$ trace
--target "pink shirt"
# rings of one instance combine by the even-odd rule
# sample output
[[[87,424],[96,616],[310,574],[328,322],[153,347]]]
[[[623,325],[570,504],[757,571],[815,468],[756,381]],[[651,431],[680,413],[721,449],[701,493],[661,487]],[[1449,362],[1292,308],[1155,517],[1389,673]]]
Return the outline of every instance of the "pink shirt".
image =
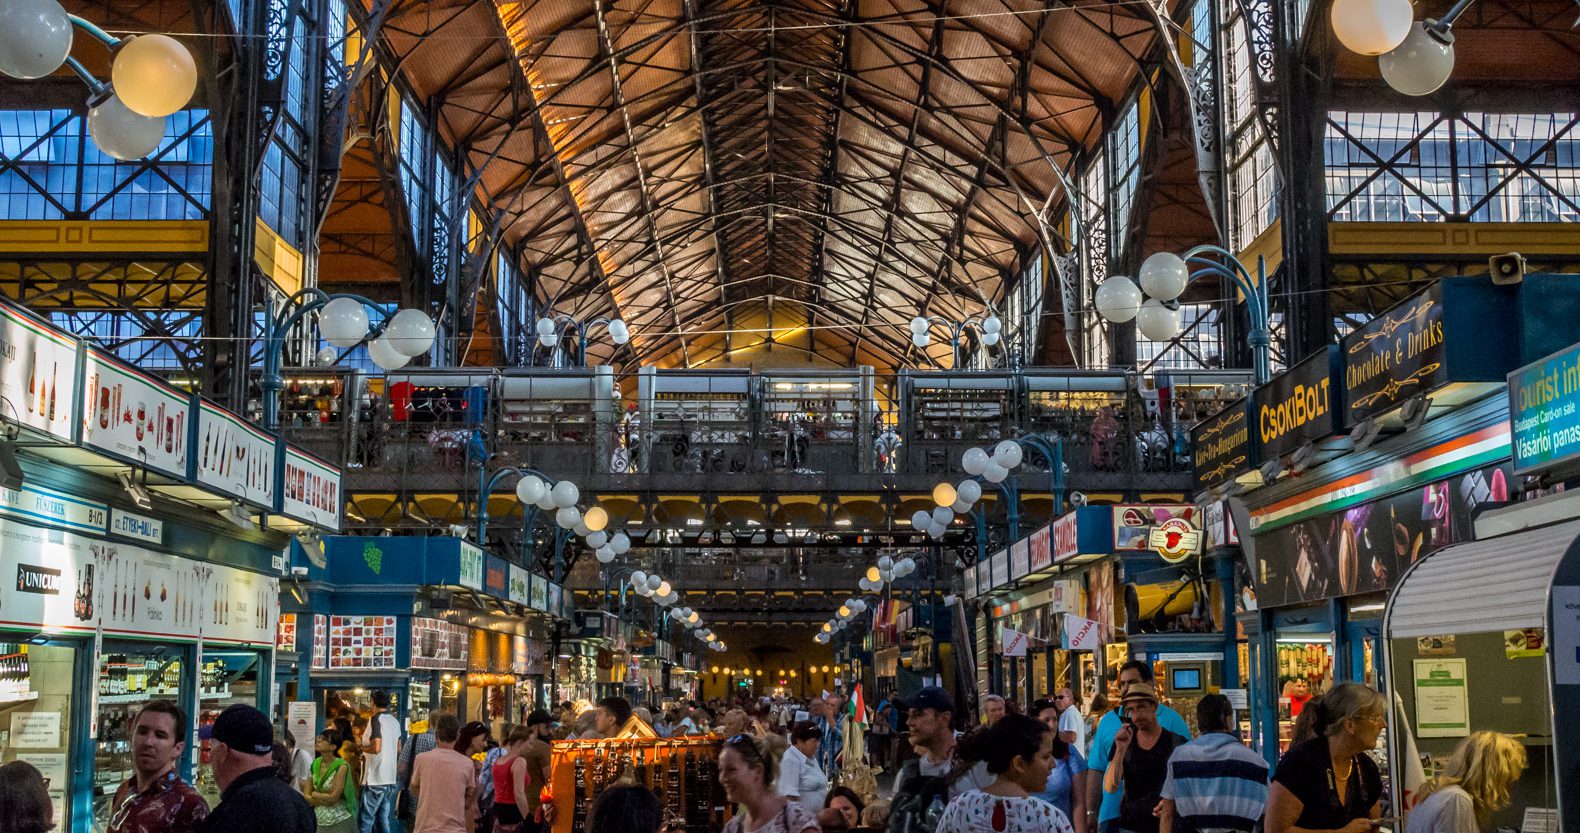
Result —
[[[411,786],[417,793],[417,807],[413,833],[471,833],[477,787],[477,769],[472,759],[448,747],[440,747],[418,755],[414,763]]]

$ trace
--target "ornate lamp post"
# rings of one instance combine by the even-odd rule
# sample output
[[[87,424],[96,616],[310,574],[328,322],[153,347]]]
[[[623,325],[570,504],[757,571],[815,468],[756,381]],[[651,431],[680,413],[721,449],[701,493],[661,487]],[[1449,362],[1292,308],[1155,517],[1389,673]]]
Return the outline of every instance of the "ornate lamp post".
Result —
[[[601,325],[605,327],[612,342],[617,345],[623,345],[629,342],[631,334],[627,325],[621,319],[599,318],[587,321],[580,321],[569,315],[563,314],[556,316],[551,314],[536,320],[536,330],[538,342],[543,347],[553,349],[565,334],[574,332],[576,337],[575,367],[586,366],[586,353],[589,341],[589,332],[593,326]]]
[[[937,316],[928,317],[918,316],[912,319],[909,324],[913,346],[919,349],[924,348],[930,343],[930,329],[935,326],[943,327],[948,334],[949,342],[952,349],[952,370],[960,366],[960,345],[963,335],[969,330],[974,329],[979,332],[982,344],[990,347],[996,345],[1001,337],[1002,321],[995,315],[990,313],[983,318],[969,317],[962,321],[953,321]]]

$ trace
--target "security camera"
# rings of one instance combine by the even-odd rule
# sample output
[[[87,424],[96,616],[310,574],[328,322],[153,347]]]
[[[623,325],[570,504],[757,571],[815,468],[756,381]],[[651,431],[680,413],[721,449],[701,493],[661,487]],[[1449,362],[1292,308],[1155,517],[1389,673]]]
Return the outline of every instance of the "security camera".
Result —
[[[1496,255],[1489,257],[1488,262],[1490,274],[1494,285],[1516,285],[1521,283],[1526,273],[1526,258],[1516,251],[1501,255]]]
[[[293,566],[291,569],[291,575],[295,578],[305,578],[309,573],[309,569],[304,566]]]

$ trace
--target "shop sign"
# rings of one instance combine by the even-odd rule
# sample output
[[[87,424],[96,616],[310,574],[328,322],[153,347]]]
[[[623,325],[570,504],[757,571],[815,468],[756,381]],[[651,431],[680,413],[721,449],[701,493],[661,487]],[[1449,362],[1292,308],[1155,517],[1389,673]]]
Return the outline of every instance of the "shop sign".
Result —
[[[482,549],[464,540],[459,540],[459,574],[458,583],[463,587],[480,591],[484,590],[485,554]]]
[[[527,675],[541,675],[547,673],[547,656],[548,644],[543,640],[527,637],[517,637],[515,644],[516,653],[515,664],[515,673]]]
[[[547,609],[551,614],[561,618],[567,618],[564,605],[565,597],[564,589],[561,585],[551,582],[547,582]]]
[[[1039,572],[1052,566],[1053,562],[1052,541],[1052,533],[1051,524],[1035,530],[1030,537],[1030,571]]]
[[[1419,559],[1452,544],[1473,539],[1473,517],[1478,507],[1509,500],[1508,465],[1496,465],[1416,486],[1402,493],[1299,520],[1256,535],[1253,580],[1259,605],[1264,609],[1389,590],[1406,570]]]
[[[392,669],[396,667],[396,616],[350,616],[334,615],[329,617],[328,636],[328,668],[333,669]]]
[[[463,671],[467,669],[468,653],[468,627],[438,619],[423,617],[412,617],[411,668],[419,669]]]
[[[530,607],[538,612],[551,613],[548,603],[548,579],[540,574],[532,573],[529,590],[530,596]]]
[[[1189,520],[1182,518],[1170,518],[1151,528],[1149,539],[1150,544],[1168,564],[1178,563],[1200,551],[1201,539],[1200,533]]]
[[[1254,437],[1259,444],[1261,460],[1273,460],[1292,453],[1307,443],[1325,440],[1341,431],[1337,418],[1339,410],[1335,396],[1337,389],[1333,382],[1334,369],[1338,359],[1338,347],[1330,345],[1253,391]]]
[[[1009,582],[1008,569],[1008,550],[1002,550],[992,556],[989,561],[991,573],[991,588],[995,589],[1005,585]]]
[[[1512,442],[1516,474],[1531,473],[1580,458],[1580,343],[1511,373],[1506,381],[1511,415]]]
[[[108,504],[83,499],[61,491],[24,483],[20,489],[0,488],[0,515],[30,521],[40,521],[81,531],[101,533],[106,529],[109,515]]]
[[[1197,490],[1211,489],[1250,470],[1252,447],[1251,433],[1247,421],[1247,401],[1241,399],[1195,425],[1191,431],[1194,467],[1194,483]]]
[[[7,420],[64,440],[71,440],[77,389],[77,340],[58,332],[7,304],[0,304],[0,395],[7,405],[4,415]]]
[[[134,539],[155,544],[162,544],[164,540],[164,522],[158,519],[134,513],[117,508],[110,508],[109,532],[113,535]]]
[[[1143,552],[1153,548],[1151,541],[1151,529],[1171,519],[1182,519],[1188,522],[1193,520],[1197,508],[1192,505],[1157,504],[1114,505],[1113,513],[1115,552]]]
[[[1079,554],[1078,518],[1078,512],[1072,511],[1054,520],[1052,524],[1052,554],[1054,563],[1061,563],[1073,558]]]
[[[82,443],[169,476],[184,479],[188,472],[188,415],[191,410],[191,396],[150,375],[123,365],[98,348],[90,347],[86,354],[85,374],[88,382],[82,405]]]
[[[253,426],[232,413],[204,400],[200,400],[197,416],[198,434],[189,463],[193,479],[222,493],[271,509],[275,507],[278,484],[276,474],[278,442],[275,437]]]
[[[1029,574],[1030,570],[1030,548],[1029,539],[1022,539],[1012,544],[1009,548],[1010,571],[1009,576],[1011,580],[1017,580]]]
[[[508,597],[508,566],[504,559],[490,554],[486,557],[484,584],[485,592],[502,599]]]
[[[1346,425],[1353,425],[1396,408],[1412,397],[1432,391],[1448,381],[1443,318],[1443,285],[1441,281],[1389,310],[1343,339],[1343,388],[1347,411]]]
[[[1084,601],[1082,597],[1081,583],[1077,580],[1061,580],[1053,582],[1050,589],[1049,608],[1052,613],[1068,613],[1084,610]]]
[[[279,512],[288,517],[329,530],[339,531],[341,523],[341,474],[340,470],[292,446],[285,445],[283,455],[283,483],[280,488]]]
[[[509,601],[526,606],[530,604],[529,588],[530,578],[530,572],[523,567],[511,563],[508,567],[508,590],[507,597]]]
[[[0,572],[13,577],[0,584],[0,624],[49,630],[89,632],[100,624],[105,635],[193,639],[201,632],[208,641],[270,646],[278,639],[278,579],[226,566],[195,561],[126,544],[92,539],[69,533],[51,531],[9,521],[0,521]]]
[[[1097,650],[1101,644],[1099,623],[1093,620],[1067,613],[1064,617],[1063,628],[1063,647],[1068,650]]]

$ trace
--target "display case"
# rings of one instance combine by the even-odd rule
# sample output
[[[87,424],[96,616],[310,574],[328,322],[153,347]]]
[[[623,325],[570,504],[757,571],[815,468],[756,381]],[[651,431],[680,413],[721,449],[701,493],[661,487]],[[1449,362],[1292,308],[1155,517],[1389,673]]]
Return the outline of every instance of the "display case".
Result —
[[[1275,645],[1275,658],[1279,688],[1277,704],[1279,750],[1280,756],[1288,749],[1294,737],[1295,726],[1306,705],[1311,699],[1327,692],[1334,684],[1333,672],[1332,637],[1322,635],[1290,635],[1277,638]]]
[[[72,774],[78,770],[71,744],[73,721],[76,713],[72,682],[78,649],[73,643],[0,642],[0,726],[10,730],[0,734],[0,764],[23,759],[35,766],[47,781],[56,830],[71,830],[68,794]]]
[[[194,780],[194,786],[211,807],[218,803],[220,791],[212,772],[210,743],[205,728],[210,727],[221,712],[230,705],[243,704],[259,708],[259,690],[262,655],[252,651],[211,651],[205,650],[197,677],[199,688],[199,710],[197,716],[199,731],[199,763]]]
[[[108,828],[113,797],[120,784],[133,774],[131,742],[135,718],[144,704],[153,699],[164,699],[185,703],[187,664],[185,651],[149,644],[106,642],[98,659],[95,677],[97,688],[97,741],[95,747],[93,794],[94,831],[100,831]]]

